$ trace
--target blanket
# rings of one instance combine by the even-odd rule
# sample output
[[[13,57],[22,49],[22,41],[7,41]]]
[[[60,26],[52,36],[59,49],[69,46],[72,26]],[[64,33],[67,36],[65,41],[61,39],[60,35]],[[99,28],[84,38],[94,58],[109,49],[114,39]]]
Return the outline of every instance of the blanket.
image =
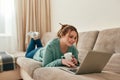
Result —
[[[13,70],[17,67],[16,66],[15,63],[16,65],[15,57],[14,56],[9,54],[8,52],[4,51],[0,51],[0,72],[4,71]]]

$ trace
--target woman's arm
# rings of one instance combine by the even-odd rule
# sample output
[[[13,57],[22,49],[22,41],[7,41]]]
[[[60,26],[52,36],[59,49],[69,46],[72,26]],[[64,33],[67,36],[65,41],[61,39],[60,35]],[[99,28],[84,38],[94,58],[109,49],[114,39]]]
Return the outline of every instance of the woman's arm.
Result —
[[[55,50],[54,46],[50,45],[47,45],[43,56],[43,60],[42,65],[45,67],[49,67],[62,66],[62,62],[60,61],[63,59],[56,59],[55,56],[56,58],[55,54]]]

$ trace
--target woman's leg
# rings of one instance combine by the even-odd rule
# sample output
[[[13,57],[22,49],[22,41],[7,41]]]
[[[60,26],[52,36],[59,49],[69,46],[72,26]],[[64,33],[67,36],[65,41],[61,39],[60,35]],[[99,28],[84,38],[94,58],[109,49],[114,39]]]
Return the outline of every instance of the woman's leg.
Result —
[[[40,37],[39,34],[40,36],[39,32],[31,32],[26,35],[29,35],[31,38],[31,40],[29,44],[27,49],[26,54],[25,56],[29,58],[33,58],[34,55],[38,49],[39,48],[43,47],[42,46],[41,39],[40,41]],[[35,49],[36,47],[37,45],[37,49]]]
[[[43,47],[41,42],[40,38],[36,40],[35,41],[35,42],[38,48],[39,46],[39,48]]]
[[[29,58],[32,58],[34,56],[35,52],[36,52],[35,47],[36,44],[34,39],[32,37],[30,41],[30,42],[26,51],[26,52],[25,56]]]
[[[25,56],[28,58],[33,58],[34,54],[36,53],[39,48],[37,48],[33,50],[32,51],[28,53],[27,52]]]
[[[33,58],[34,55],[39,48],[43,47],[40,39],[34,40],[32,37],[31,40],[29,44],[27,49],[26,54],[25,56],[29,58]],[[37,44],[37,48],[35,50],[35,48]]]

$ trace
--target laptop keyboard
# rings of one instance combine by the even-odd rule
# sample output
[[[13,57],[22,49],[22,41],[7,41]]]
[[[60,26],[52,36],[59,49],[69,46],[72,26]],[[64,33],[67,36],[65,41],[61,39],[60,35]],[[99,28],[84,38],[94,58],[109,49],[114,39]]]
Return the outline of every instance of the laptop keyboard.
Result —
[[[73,72],[76,72],[77,70],[77,68],[69,68],[67,69]]]

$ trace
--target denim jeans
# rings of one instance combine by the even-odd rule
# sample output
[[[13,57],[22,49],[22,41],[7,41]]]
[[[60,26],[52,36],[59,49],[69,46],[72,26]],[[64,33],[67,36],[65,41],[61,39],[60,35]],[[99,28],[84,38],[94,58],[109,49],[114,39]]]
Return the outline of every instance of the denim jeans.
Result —
[[[25,57],[29,58],[33,58],[34,55],[37,51],[39,49],[42,47],[43,47],[40,39],[34,40],[32,37],[30,41],[30,42],[26,51]]]

